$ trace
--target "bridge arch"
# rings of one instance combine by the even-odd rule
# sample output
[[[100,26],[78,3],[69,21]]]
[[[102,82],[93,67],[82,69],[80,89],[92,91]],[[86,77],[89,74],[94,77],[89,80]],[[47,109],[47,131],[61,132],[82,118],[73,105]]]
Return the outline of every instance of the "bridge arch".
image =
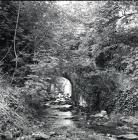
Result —
[[[55,94],[56,96],[59,95],[60,96],[61,95],[65,95],[63,96],[71,98],[72,94],[72,89],[73,87],[72,82],[69,77],[68,77],[65,75],[59,75],[50,80],[52,81],[51,84],[51,93]]]
[[[78,105],[78,98],[79,98],[76,91],[76,80],[75,79],[77,78],[77,74],[72,72],[64,72],[62,73],[61,73],[56,76],[51,77],[51,91],[52,93],[54,91],[54,87],[56,82],[56,79],[60,77],[63,78],[64,78],[70,82],[71,86],[71,97],[70,97],[72,100],[74,104],[74,105]]]

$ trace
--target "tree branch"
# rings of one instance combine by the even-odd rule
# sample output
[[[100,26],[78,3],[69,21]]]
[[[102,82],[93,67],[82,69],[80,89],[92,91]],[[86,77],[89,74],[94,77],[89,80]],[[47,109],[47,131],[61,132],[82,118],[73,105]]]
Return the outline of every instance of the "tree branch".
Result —
[[[12,78],[11,83],[11,85],[14,79],[14,76],[17,68],[18,62],[17,61],[18,57],[16,49],[16,37],[18,25],[20,12],[20,0],[18,3],[18,10],[17,17],[15,30],[14,35],[14,46],[12,47],[14,47],[15,61],[16,65],[15,63],[15,68]]]

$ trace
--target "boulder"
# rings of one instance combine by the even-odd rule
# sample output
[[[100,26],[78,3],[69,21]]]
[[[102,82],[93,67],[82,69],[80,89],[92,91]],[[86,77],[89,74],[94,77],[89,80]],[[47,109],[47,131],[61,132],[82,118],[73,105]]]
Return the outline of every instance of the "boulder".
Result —
[[[124,118],[121,120],[127,123],[130,123],[134,125],[138,125],[138,118],[131,116],[125,118]]]
[[[31,137],[33,136],[30,135],[28,136],[23,136],[16,139],[17,140],[34,140],[36,139]]]
[[[8,132],[5,132],[1,134],[0,135],[0,140],[13,140],[13,136],[11,132],[7,131]]]
[[[138,136],[134,134],[124,134],[126,135],[121,135],[117,136],[117,139],[120,140],[138,140]]]
[[[49,132],[50,137],[51,136],[53,136],[57,135],[57,133],[53,131]]]
[[[91,117],[100,118],[104,118],[109,119],[109,118],[106,111],[102,110],[101,112],[94,115],[91,115]]]
[[[96,140],[118,140],[114,137],[105,136],[102,134],[92,134],[94,135],[89,135],[88,134],[89,138]]]
[[[73,110],[73,106],[70,105],[66,107],[60,107],[58,108],[59,110],[64,112]]]
[[[41,132],[37,132],[39,133],[34,133],[31,135],[27,135],[26,137],[26,135],[18,138],[15,140],[49,140],[50,136],[50,135],[45,134]]]
[[[50,137],[51,136],[40,132],[38,133],[34,133],[32,134],[32,138],[35,138],[35,140],[48,140]]]

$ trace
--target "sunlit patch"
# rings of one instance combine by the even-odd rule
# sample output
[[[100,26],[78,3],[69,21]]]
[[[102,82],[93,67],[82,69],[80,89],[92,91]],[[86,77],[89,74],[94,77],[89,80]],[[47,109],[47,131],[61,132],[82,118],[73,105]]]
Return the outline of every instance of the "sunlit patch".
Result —
[[[72,86],[69,80],[63,77],[57,77],[56,81],[55,82],[55,86],[54,83],[51,87],[52,89],[55,93],[56,95],[57,93],[58,98],[62,98],[62,96],[64,96],[70,98],[72,93]]]
[[[71,112],[70,111],[66,112],[58,112],[60,111],[56,112],[59,116],[59,118],[57,118],[56,122],[53,124],[57,127],[66,126],[70,127],[74,127],[75,126],[75,122],[74,124],[73,120],[71,120],[72,116],[73,116]]]
[[[57,1],[56,4],[60,6],[64,6],[70,4],[71,3],[75,3],[75,1]]]

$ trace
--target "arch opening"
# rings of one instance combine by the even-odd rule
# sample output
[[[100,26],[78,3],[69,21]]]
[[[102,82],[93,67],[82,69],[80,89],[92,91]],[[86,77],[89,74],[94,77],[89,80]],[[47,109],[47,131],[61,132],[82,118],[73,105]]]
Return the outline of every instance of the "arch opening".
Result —
[[[60,98],[61,99],[62,98],[67,99],[71,98],[72,94],[72,85],[70,81],[71,80],[66,79],[68,78],[62,77],[56,77],[53,84],[51,84],[51,91],[56,98]]]

